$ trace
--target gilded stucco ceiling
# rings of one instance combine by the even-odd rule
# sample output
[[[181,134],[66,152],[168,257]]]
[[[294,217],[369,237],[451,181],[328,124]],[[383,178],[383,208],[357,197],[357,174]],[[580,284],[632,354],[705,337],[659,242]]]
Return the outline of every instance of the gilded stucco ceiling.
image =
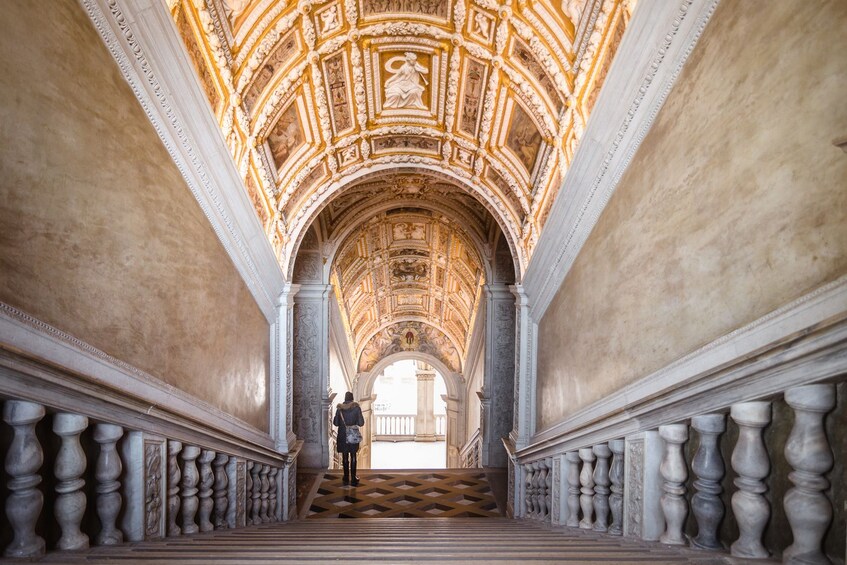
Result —
[[[634,5],[632,0],[201,0],[168,0],[168,5],[255,208],[284,269],[290,276],[298,243],[328,202],[345,191],[363,174],[404,166],[446,175],[489,211],[510,242],[521,272],[526,265],[572,156]]]
[[[367,366],[384,354],[385,346],[399,333],[415,333],[416,339],[399,341],[400,347],[408,346],[418,350],[429,344],[435,344],[448,366],[458,367],[463,358],[485,276],[483,261],[469,235],[461,225],[447,216],[424,208],[400,207],[381,212],[369,218],[345,238],[338,250],[332,269],[331,278],[361,366]]]

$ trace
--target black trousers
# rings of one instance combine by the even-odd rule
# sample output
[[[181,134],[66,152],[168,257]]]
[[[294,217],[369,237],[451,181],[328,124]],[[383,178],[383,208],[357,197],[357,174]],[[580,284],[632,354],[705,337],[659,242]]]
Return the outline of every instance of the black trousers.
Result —
[[[357,457],[357,452],[344,450],[342,453],[343,473],[343,478],[345,481],[352,477],[352,480],[356,481]]]

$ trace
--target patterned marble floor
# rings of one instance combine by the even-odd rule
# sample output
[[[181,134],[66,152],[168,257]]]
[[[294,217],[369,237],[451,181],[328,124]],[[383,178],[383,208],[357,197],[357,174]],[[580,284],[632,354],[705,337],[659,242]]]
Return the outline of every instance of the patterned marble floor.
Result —
[[[308,510],[305,514],[305,518],[406,518],[455,517],[476,518],[497,517],[501,515],[485,473],[479,470],[452,470],[448,472],[427,470],[407,471],[377,471],[359,471],[360,484],[356,487],[343,485],[341,471],[328,472],[322,480]]]

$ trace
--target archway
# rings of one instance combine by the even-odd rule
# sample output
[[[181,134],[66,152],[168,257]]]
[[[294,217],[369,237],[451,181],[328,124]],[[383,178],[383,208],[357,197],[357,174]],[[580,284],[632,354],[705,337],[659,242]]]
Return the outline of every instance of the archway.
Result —
[[[414,351],[397,353],[387,356],[378,361],[371,371],[358,374],[356,381],[356,389],[354,393],[360,400],[365,416],[365,438],[369,441],[362,445],[360,456],[362,468],[371,467],[371,449],[370,440],[375,434],[373,405],[375,400],[374,385],[387,368],[400,361],[408,360],[419,361],[433,368],[443,379],[446,391],[443,399],[445,403],[445,417],[444,432],[446,447],[446,464],[447,468],[459,466],[459,452],[465,435],[465,388],[464,379],[461,374],[450,370],[441,360],[430,354]]]

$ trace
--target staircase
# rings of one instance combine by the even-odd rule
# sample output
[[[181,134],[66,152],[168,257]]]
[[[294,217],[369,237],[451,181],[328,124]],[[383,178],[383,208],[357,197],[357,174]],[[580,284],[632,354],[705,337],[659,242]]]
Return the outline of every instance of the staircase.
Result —
[[[499,490],[505,489],[503,472],[474,469],[404,471],[361,471],[358,487],[342,485],[340,471],[317,474],[300,513],[300,521],[267,524],[109,547],[96,547],[84,552],[51,553],[41,563],[174,563],[196,561],[206,564],[277,563],[451,563],[672,563],[706,565],[744,562],[718,555],[603,534],[585,530],[549,527],[530,520],[513,520],[503,517],[498,508],[503,506]]]
[[[175,563],[196,561],[204,564],[351,563],[542,563],[687,564],[710,565],[742,562],[723,556],[603,535],[592,532],[545,528],[533,522],[500,518],[381,518],[345,520],[313,519],[273,524],[180,537],[157,542],[144,542],[111,547],[96,547],[84,553],[49,554],[41,563]]]

